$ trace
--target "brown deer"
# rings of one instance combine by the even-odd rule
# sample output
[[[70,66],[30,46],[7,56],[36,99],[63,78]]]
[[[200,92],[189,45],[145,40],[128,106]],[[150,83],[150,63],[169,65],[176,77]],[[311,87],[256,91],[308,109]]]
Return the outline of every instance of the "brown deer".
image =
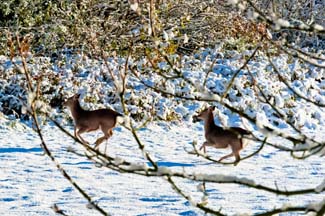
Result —
[[[240,161],[240,157],[239,152],[243,147],[243,141],[244,135],[250,134],[249,132],[241,128],[237,127],[233,127],[225,129],[216,125],[214,121],[213,111],[215,110],[215,106],[210,106],[195,116],[193,116],[193,121],[194,123],[203,119],[204,123],[205,136],[206,140],[200,148],[201,151],[202,147],[206,153],[206,146],[211,146],[217,148],[226,148],[229,146],[231,147],[232,153],[229,154],[220,158],[219,161],[221,161],[229,157],[234,156],[236,157],[235,164],[236,164]]]
[[[104,136],[97,139],[95,143],[95,149],[105,140],[112,136],[113,132],[112,131],[116,124],[118,116],[122,116],[122,114],[110,109],[99,109],[91,111],[85,110],[80,106],[79,100],[80,94],[76,94],[68,99],[62,105],[69,108],[71,112],[75,125],[74,129],[74,133],[75,137],[85,144],[90,144],[81,137],[82,133],[94,131],[100,129],[104,134]]]

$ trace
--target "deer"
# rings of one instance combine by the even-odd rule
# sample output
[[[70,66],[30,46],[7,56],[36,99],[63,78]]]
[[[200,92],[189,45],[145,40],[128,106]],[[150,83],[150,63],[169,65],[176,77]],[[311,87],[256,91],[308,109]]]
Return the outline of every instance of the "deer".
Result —
[[[108,140],[113,134],[113,129],[116,125],[117,121],[117,117],[122,117],[123,115],[113,110],[109,109],[100,109],[89,111],[82,108],[79,102],[80,94],[76,94],[67,99],[62,105],[69,108],[74,122],[74,136],[80,141],[85,144],[89,145],[89,143],[81,137],[81,134],[87,132],[95,131],[99,129],[104,133],[104,136],[97,139],[95,143],[95,149],[97,149],[100,144],[105,140]]]
[[[203,120],[204,121],[205,141],[200,148],[200,150],[204,149],[204,153],[206,153],[206,147],[209,146],[217,148],[226,148],[229,146],[231,147],[232,153],[229,154],[222,157],[217,161],[221,162],[223,160],[232,156],[235,156],[235,160],[234,164],[236,165],[240,160],[240,156],[239,152],[243,147],[243,142],[248,140],[243,137],[251,133],[246,130],[238,127],[231,127],[226,129],[218,126],[215,124],[214,119],[213,111],[215,110],[215,106],[210,106],[202,111],[197,115],[193,115],[193,123]]]

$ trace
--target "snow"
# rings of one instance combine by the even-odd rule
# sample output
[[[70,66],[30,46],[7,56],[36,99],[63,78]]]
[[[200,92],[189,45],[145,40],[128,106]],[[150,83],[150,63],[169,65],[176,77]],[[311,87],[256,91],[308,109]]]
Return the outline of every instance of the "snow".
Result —
[[[130,8],[134,11],[137,12],[138,8],[138,2],[135,1],[134,3],[130,4]]]
[[[318,194],[319,193],[325,190],[325,177],[323,181],[323,182],[315,188],[315,190]]]
[[[231,4],[235,5],[236,4],[240,1],[237,0],[228,0],[228,3]]]
[[[131,116],[139,116],[137,126],[149,119],[157,121],[138,130],[138,134],[145,147],[144,151],[140,150],[130,131],[120,125],[114,129],[114,133],[107,143],[100,146],[100,150],[115,158],[112,163],[121,167],[126,171],[149,171],[152,166],[145,158],[144,152],[148,153],[156,162],[159,167],[156,174],[169,175],[177,173],[187,178],[172,178],[190,199],[190,203],[175,192],[170,184],[162,177],[147,177],[126,173],[119,173],[79,156],[73,152],[84,154],[84,149],[48,122],[42,125],[45,140],[53,154],[72,177],[100,206],[113,215],[202,215],[202,212],[193,206],[200,202],[229,214],[240,215],[261,213],[271,209],[294,205],[318,206],[322,203],[325,171],[323,154],[324,150],[317,155],[303,160],[296,160],[288,153],[266,145],[258,155],[240,162],[237,166],[228,166],[212,163],[202,158],[188,153],[184,149],[193,149],[192,143],[197,142],[199,147],[204,141],[204,129],[202,124],[191,123],[191,116],[203,106],[208,104],[217,106],[215,122],[226,127],[236,126],[248,129],[263,140],[266,135],[269,142],[299,150],[306,149],[316,145],[314,141],[325,143],[325,110],[296,96],[287,86],[280,82],[277,75],[265,56],[258,56],[248,64],[257,84],[263,90],[269,103],[281,108],[280,112],[284,117],[279,116],[260,94],[255,94],[252,78],[246,70],[240,71],[226,97],[221,98],[235,71],[243,64],[241,56],[238,52],[219,53],[219,48],[203,50],[193,56],[185,56],[177,61],[181,65],[175,65],[181,77],[188,78],[186,82],[180,78],[170,79],[162,85],[162,79],[148,68],[149,63],[143,59],[136,62],[130,57],[129,65],[137,67],[136,75],[128,74],[125,98],[128,103],[126,107]],[[48,157],[43,154],[38,136],[32,129],[29,122],[24,122],[0,115],[0,213],[7,215],[55,215],[50,207],[55,204],[69,215],[98,215],[96,211],[90,209],[86,200],[67,182]],[[46,105],[55,95],[67,97],[77,92],[81,94],[81,105],[86,108],[110,107],[122,113],[122,108],[117,95],[123,90],[121,82],[113,83],[103,62],[80,55],[76,56],[64,55],[62,61],[58,60],[52,64],[50,58],[35,58],[28,65],[33,75],[47,67],[47,74],[42,83],[42,88],[50,92],[36,102],[40,109],[49,109]],[[310,99],[321,103],[325,102],[324,71],[296,61],[291,63],[286,55],[279,55],[273,62],[279,70],[280,75],[291,80],[295,73],[296,80],[291,82],[291,88]],[[7,57],[0,56],[0,69],[3,74],[12,77],[0,85],[0,106],[7,102],[9,97],[15,99],[23,94],[27,100],[27,106],[20,106],[27,111],[36,95],[31,93],[26,95],[17,87],[24,84],[23,74],[11,76],[14,72],[14,67]],[[282,196],[251,188],[260,185],[287,191],[314,187],[315,194],[291,196]],[[285,119],[289,121],[309,137],[305,143],[294,146],[287,140],[265,130],[266,126],[286,136],[300,137]],[[118,81],[122,70],[124,72],[125,59],[116,57],[108,57],[107,64]],[[51,115],[72,133],[73,129],[67,118],[67,112],[56,108],[51,110]],[[185,101],[152,91],[149,87],[160,87],[165,93],[180,94],[191,99],[202,98],[213,102],[209,103],[195,100]],[[223,104],[232,106],[253,118],[257,118],[257,125],[228,110]],[[250,154],[258,149],[262,143],[251,141],[241,153],[242,157]],[[208,148],[207,155],[217,159],[231,151],[229,150]],[[164,71],[177,74],[167,62],[157,62],[158,67]],[[83,134],[86,140],[95,141],[99,133]],[[131,117],[127,116],[121,121],[130,128]],[[201,180],[209,180],[204,191]],[[124,165],[125,161],[132,162],[130,166]],[[211,69],[211,65],[216,58],[216,64]],[[171,123],[161,121],[171,119]],[[178,57],[173,55],[172,62]],[[202,85],[206,77],[206,86]],[[198,181],[192,181],[193,175]],[[20,60],[16,59],[18,65]]]
[[[139,131],[139,136],[145,145],[148,152],[154,156],[159,166],[159,172],[164,174],[173,172],[196,173],[197,178],[202,178],[226,182],[235,180],[247,184],[262,184],[274,188],[274,179],[279,189],[293,190],[301,188],[311,188],[316,187],[319,191],[324,186],[318,182],[325,176],[325,168],[323,164],[323,158],[313,157],[304,161],[298,161],[293,159],[286,153],[267,147],[258,155],[249,160],[243,161],[236,166],[224,166],[210,163],[201,158],[185,153],[184,147],[190,148],[193,138],[203,142],[203,125],[193,125],[189,123],[184,123],[180,125],[167,127],[155,125],[149,125],[146,129]],[[62,176],[49,159],[43,153],[39,145],[40,141],[35,133],[29,128],[14,129],[10,127],[1,128],[0,134],[1,146],[0,155],[1,159],[0,192],[1,213],[8,215],[54,215],[53,210],[49,207],[55,204],[69,215],[97,215],[96,211],[87,208],[87,203],[81,196]],[[136,215],[144,214],[157,215],[199,215],[203,214],[174,192],[171,186],[162,178],[154,177],[148,178],[140,176],[112,171],[104,167],[99,168],[93,163],[66,150],[71,148],[82,153],[83,149],[51,125],[44,125],[43,129],[47,143],[54,155],[73,178],[79,184],[89,193],[100,206],[113,215],[123,215],[127,214]],[[208,204],[214,206],[232,214],[251,212],[255,213],[264,211],[275,206],[281,207],[283,203],[308,204],[316,202],[322,198],[323,194],[290,197],[280,196],[247,188],[233,184],[218,184],[206,183],[206,189]],[[122,127],[117,127],[112,138],[107,142],[107,154],[117,157],[114,163],[120,164],[124,161],[132,161],[139,166],[130,166],[129,170],[147,169],[145,161],[130,132]],[[203,194],[197,188],[198,183],[184,179],[174,178],[175,182],[191,197],[194,204],[202,201]],[[230,150],[222,150],[208,149],[208,154],[218,158]],[[242,155],[248,154],[258,147],[257,142],[247,146]],[[98,133],[86,134],[86,139],[95,141]],[[106,148],[104,143],[100,148],[102,152]],[[1,120],[1,126],[6,121]],[[16,139],[7,139],[14,136]],[[72,128],[67,127],[72,133]]]
[[[323,31],[324,29],[324,27],[318,24],[314,24],[313,27],[316,31]]]
[[[290,25],[289,21],[279,18],[280,19],[275,20],[275,23],[280,27],[278,28],[283,27],[290,27]]]

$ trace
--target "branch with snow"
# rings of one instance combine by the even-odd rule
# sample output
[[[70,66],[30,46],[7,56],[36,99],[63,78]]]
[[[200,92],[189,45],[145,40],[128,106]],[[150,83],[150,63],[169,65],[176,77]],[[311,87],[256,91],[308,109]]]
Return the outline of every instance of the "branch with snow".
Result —
[[[248,3],[248,5],[252,7],[258,16],[255,16],[255,18],[261,18],[274,28],[274,29],[278,31],[283,29],[294,30],[302,31],[307,32],[315,32],[320,34],[324,34],[325,32],[325,27],[321,25],[317,24],[308,24],[301,22],[298,24],[293,24],[286,20],[285,19],[274,16],[269,16],[258,8],[253,1],[249,0],[243,0],[243,1]]]

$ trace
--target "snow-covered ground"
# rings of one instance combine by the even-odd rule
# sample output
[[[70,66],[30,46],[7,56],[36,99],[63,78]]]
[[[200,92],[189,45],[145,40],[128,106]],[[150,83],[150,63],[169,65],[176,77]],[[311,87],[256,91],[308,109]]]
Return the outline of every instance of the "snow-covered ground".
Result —
[[[1,144],[0,153],[0,205],[0,214],[5,215],[55,215],[50,206],[56,204],[69,215],[98,215],[96,211],[87,208],[87,203],[59,172],[49,158],[43,154],[37,134],[30,129],[17,124],[14,129],[8,128],[8,122],[2,121],[0,135]],[[250,159],[242,161],[236,166],[226,166],[214,164],[184,151],[184,147],[191,148],[192,139],[203,141],[203,125],[197,124],[184,123],[177,126],[151,125],[140,131],[139,135],[147,149],[160,165],[175,169],[183,169],[189,172],[234,175],[251,179],[258,183],[268,186],[291,190],[315,187],[321,183],[325,175],[324,158],[316,156],[305,160],[296,160],[290,157],[288,153],[282,152],[266,146],[261,153]],[[53,126],[47,125],[42,128],[49,147],[60,162],[77,183],[81,185],[106,211],[114,215],[202,215],[202,213],[193,207],[173,190],[164,178],[148,178],[135,175],[118,173],[105,168],[99,168],[89,161],[66,151],[69,147],[80,149],[77,144]],[[206,184],[209,201],[209,205],[216,209],[222,208],[223,211],[234,214],[262,212],[275,207],[281,207],[284,203],[289,204],[302,205],[322,200],[323,194],[286,197],[259,191],[232,184]],[[130,132],[122,127],[117,127],[112,138],[107,142],[107,154],[117,156],[133,161],[143,161],[141,153]],[[202,193],[197,190],[198,183],[181,179],[176,181],[180,186],[198,202],[202,197]],[[251,153],[259,147],[259,143],[251,143],[241,154],[246,155]],[[218,158],[231,150],[219,150],[209,149],[209,154]],[[94,141],[99,134],[94,133],[84,136],[89,140]],[[105,151],[104,143],[100,150]],[[71,132],[72,128],[67,127]]]
[[[256,183],[283,190],[293,190],[318,187],[324,180],[325,173],[324,158],[316,155],[303,160],[294,159],[287,153],[266,145],[260,153],[234,166],[215,164],[185,151],[192,148],[193,141],[203,143],[203,124],[191,124],[191,116],[205,103],[191,100],[186,101],[155,92],[148,87],[158,87],[170,94],[174,93],[186,97],[211,98],[216,100],[213,104],[217,106],[216,123],[220,125],[244,127],[258,135],[258,126],[262,127],[267,126],[286,135],[297,136],[294,127],[316,141],[325,143],[325,113],[323,108],[298,97],[289,89],[291,88],[315,103],[325,104],[325,71],[321,68],[314,67],[283,55],[274,58],[273,62],[280,72],[276,73],[265,56],[257,55],[248,65],[255,81],[245,68],[239,73],[225,99],[225,103],[240,110],[251,118],[256,119],[257,126],[243,120],[224,106],[217,102],[226,89],[236,69],[244,64],[244,58],[234,51],[224,55],[217,48],[205,50],[190,57],[184,56],[175,67],[181,71],[182,78],[163,80],[159,73],[153,73],[147,60],[130,61],[129,65],[142,76],[139,80],[135,74],[129,73],[125,98],[130,115],[144,121],[152,115],[157,120],[138,131],[139,135],[146,149],[162,167],[188,172],[231,175],[252,180]],[[5,215],[55,215],[50,207],[55,204],[69,215],[97,215],[96,211],[87,208],[87,201],[70,185],[40,148],[40,141],[36,133],[23,123],[0,116],[0,214]],[[72,148],[82,152],[81,147],[50,123],[46,123],[42,127],[48,146],[58,160],[78,184],[83,188],[108,212],[114,215],[202,215],[202,213],[176,193],[164,178],[148,178],[130,174],[120,173],[101,167],[97,167],[91,162],[66,150]],[[28,60],[29,71],[34,81],[43,75],[41,84],[42,100],[48,103],[53,102],[55,108],[60,102],[52,98],[68,97],[77,92],[81,93],[81,104],[88,109],[100,107],[111,107],[120,112],[122,108],[111,75],[103,62],[80,55],[74,56],[67,55],[58,60],[47,58],[33,58]],[[217,210],[235,215],[243,213],[259,213],[286,205],[307,205],[322,201],[325,193],[285,197],[232,184],[217,184],[207,183],[208,205]],[[18,73],[8,57],[0,56],[0,112],[19,106],[20,98],[28,98],[22,87],[26,83],[23,73]],[[114,131],[114,135],[107,143],[107,154],[135,162],[144,162],[143,156],[130,131],[119,125]],[[200,201],[203,195],[198,189],[198,182],[175,178],[176,183],[196,201]],[[125,59],[113,57],[107,59],[108,66],[118,81],[115,85],[120,89],[121,83],[118,76],[124,71]],[[64,127],[72,131],[72,123],[66,120],[68,113],[56,108],[51,111]],[[248,155],[259,148],[260,143],[252,142],[241,152],[242,156]],[[231,151],[208,148],[208,154],[217,159]],[[161,73],[175,74],[171,67],[165,62],[157,63]],[[256,91],[258,86],[264,91],[270,103],[280,109],[278,114]],[[273,137],[273,143],[292,147],[292,143],[285,142],[277,137]],[[95,141],[98,133],[83,135],[88,140]],[[278,74],[290,81],[290,87],[281,82]],[[167,123],[160,120],[179,120]],[[17,66],[22,63],[16,58]],[[100,150],[106,150],[103,143]],[[244,56],[248,56],[253,52],[249,51]],[[206,86],[202,87],[205,79]],[[177,55],[170,58],[177,59]]]

